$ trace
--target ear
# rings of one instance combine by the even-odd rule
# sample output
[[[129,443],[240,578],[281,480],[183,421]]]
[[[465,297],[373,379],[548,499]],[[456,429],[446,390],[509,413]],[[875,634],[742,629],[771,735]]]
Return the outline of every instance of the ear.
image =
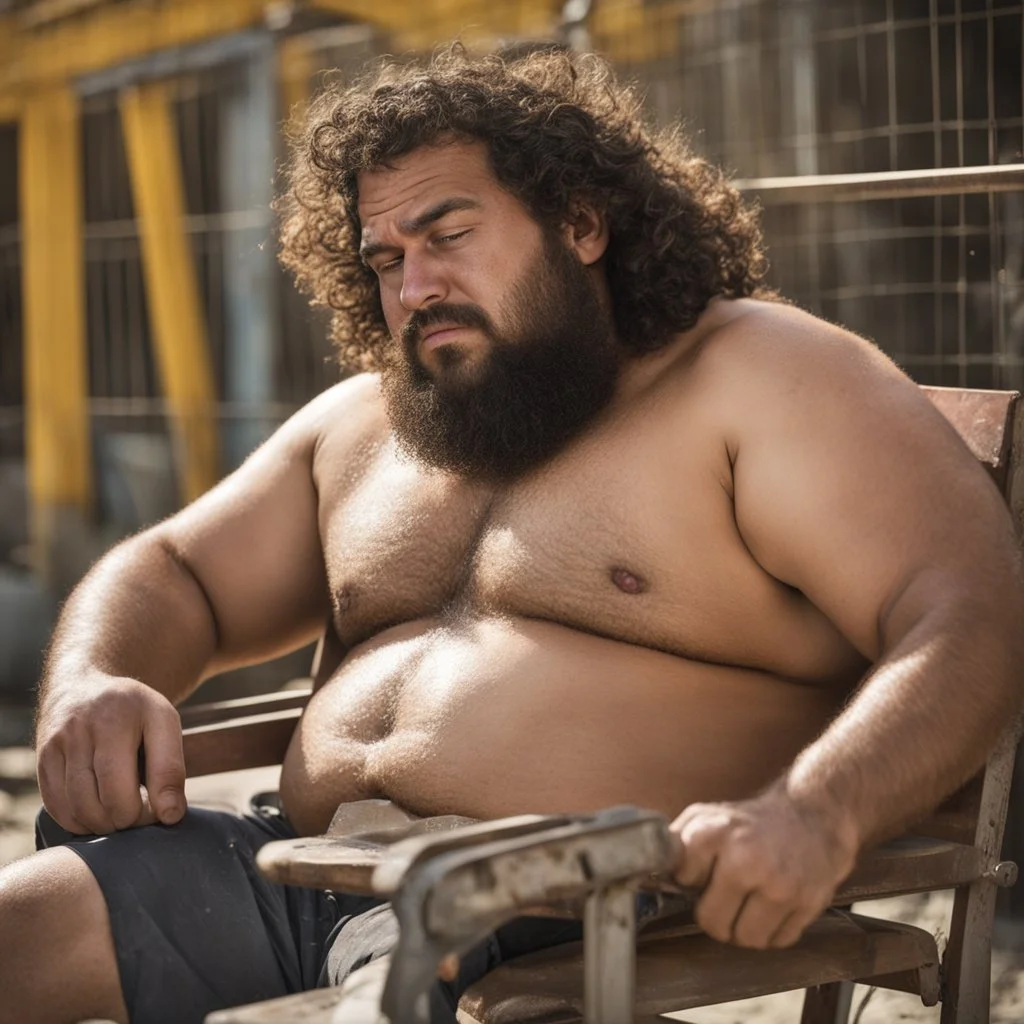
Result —
[[[575,252],[584,266],[593,265],[605,254],[609,240],[609,231],[604,212],[586,200],[574,200],[570,205],[563,229],[563,240]]]

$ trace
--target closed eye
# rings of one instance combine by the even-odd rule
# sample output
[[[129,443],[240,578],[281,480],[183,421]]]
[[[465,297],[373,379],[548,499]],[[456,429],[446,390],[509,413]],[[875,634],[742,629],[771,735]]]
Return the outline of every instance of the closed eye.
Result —
[[[442,244],[454,241],[468,234],[472,229],[467,228],[447,235],[440,236],[435,239],[435,243],[438,243]]]
[[[467,235],[471,232],[472,228],[467,228],[448,234],[436,237],[433,241],[433,244],[447,244],[455,241]],[[375,270],[378,275],[395,269],[402,264],[403,256],[397,256],[376,266]]]

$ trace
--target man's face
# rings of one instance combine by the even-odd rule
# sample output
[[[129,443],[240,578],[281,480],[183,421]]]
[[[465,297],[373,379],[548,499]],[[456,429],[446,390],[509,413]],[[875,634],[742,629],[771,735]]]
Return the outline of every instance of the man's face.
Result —
[[[363,255],[378,276],[383,313],[395,342],[381,377],[388,413],[399,444],[411,456],[436,467],[479,478],[511,479],[543,462],[579,433],[612,398],[620,361],[610,315],[599,297],[595,277],[559,232],[542,229],[521,204],[497,185],[480,143],[421,148],[395,162],[393,167],[359,176]]]

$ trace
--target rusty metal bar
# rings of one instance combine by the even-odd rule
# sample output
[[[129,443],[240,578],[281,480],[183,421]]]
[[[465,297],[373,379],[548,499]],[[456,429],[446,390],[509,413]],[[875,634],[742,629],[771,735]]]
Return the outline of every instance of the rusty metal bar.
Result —
[[[584,916],[584,1017],[586,1024],[619,1024],[633,1019],[635,1004],[636,976],[636,935],[635,886],[628,882],[620,882],[594,892],[586,900]]]
[[[841,202],[980,193],[1024,191],[1024,163],[921,170],[850,174],[813,175],[735,180],[734,185],[742,191],[756,194],[764,205],[777,205],[789,203]]]

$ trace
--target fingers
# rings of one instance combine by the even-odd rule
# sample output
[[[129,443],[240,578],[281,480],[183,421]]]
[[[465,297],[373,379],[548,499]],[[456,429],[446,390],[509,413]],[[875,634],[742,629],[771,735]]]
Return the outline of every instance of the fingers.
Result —
[[[674,822],[673,831],[678,835],[681,846],[681,854],[675,877],[681,885],[698,887],[708,885],[720,846],[728,830],[730,822],[726,815],[705,804],[693,804]]]
[[[76,763],[68,758],[66,763],[65,786],[69,808],[72,816],[93,834],[106,834],[116,830],[111,815],[100,799],[95,772],[91,763]]]
[[[774,946],[774,939],[784,925],[794,914],[789,906],[769,900],[760,893],[755,892],[748,895],[734,921],[732,927],[731,941],[740,946],[757,949],[766,949]]]
[[[734,804],[692,804],[671,826],[680,839],[681,858],[675,874],[681,884],[704,888],[695,909],[696,922],[712,938],[754,949],[781,948],[795,944],[805,929],[829,904],[839,876],[826,854],[828,841],[794,817],[784,818],[776,812],[763,814],[753,801]]]
[[[61,827],[75,834],[89,834],[89,828],[76,820],[72,813],[67,798],[65,761],[63,755],[56,751],[48,750],[40,754],[37,766],[37,776],[43,804],[49,814]]]
[[[109,816],[112,828],[106,831],[126,829],[139,823],[143,807],[137,770],[138,734],[133,731],[116,734],[95,750],[93,757],[93,767],[99,800]]]
[[[747,887],[736,885],[726,871],[716,869],[713,873],[709,884],[702,895],[695,909],[695,919],[702,929],[713,938],[721,942],[733,941],[734,924],[738,919],[750,894]]]
[[[186,808],[184,789],[185,771],[180,718],[168,702],[166,708],[158,705],[151,708],[144,722],[143,742],[145,751],[146,773],[145,783],[153,813],[159,821],[165,824],[176,824],[184,815]]]
[[[695,911],[695,920],[707,934],[719,941],[754,949],[785,948],[797,942],[805,929],[825,908],[798,903],[796,893],[792,899],[772,899],[760,886],[748,884],[716,868],[712,881],[699,901]]]
[[[185,812],[184,771],[180,719],[168,700],[133,681],[118,681],[73,709],[59,708],[41,734],[38,750],[38,775],[45,807],[60,825],[72,832],[102,834],[158,820],[168,825],[178,822]],[[145,747],[148,792],[140,788],[139,748]]]

